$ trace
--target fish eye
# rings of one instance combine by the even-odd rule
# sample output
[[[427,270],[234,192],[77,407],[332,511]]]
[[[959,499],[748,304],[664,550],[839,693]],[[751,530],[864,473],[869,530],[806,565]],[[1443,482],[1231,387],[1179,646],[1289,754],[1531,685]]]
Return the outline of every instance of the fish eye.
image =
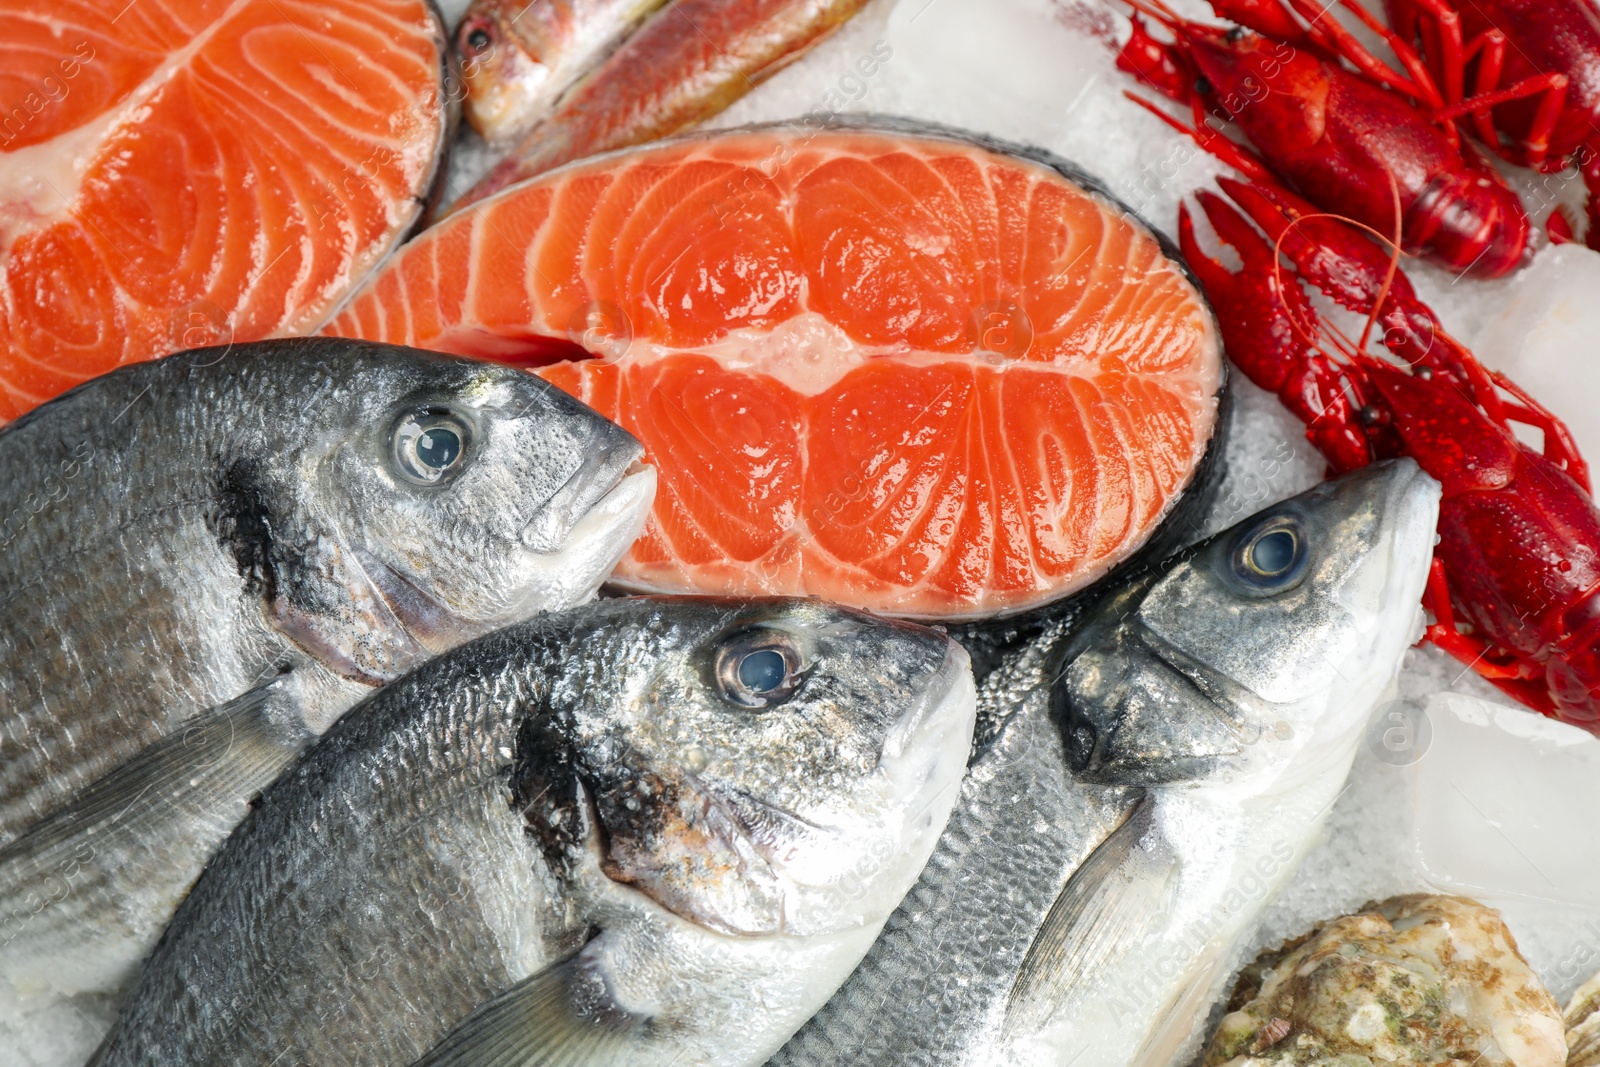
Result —
[[[722,695],[733,704],[746,708],[765,708],[784,703],[792,696],[803,679],[801,654],[793,637],[779,630],[741,631],[724,640],[717,653],[715,669],[716,682]]]
[[[493,36],[489,25],[486,21],[479,19],[473,19],[463,26],[460,37],[464,52],[476,56],[488,51],[493,42]]]
[[[445,411],[424,411],[403,416],[396,424],[393,434],[393,459],[400,472],[408,480],[419,485],[435,485],[458,472],[463,465],[470,436],[464,421]]]
[[[1307,555],[1305,533],[1299,521],[1291,516],[1276,516],[1245,531],[1236,541],[1232,552],[1231,567],[1234,576],[1255,592],[1277,593],[1297,585],[1304,574]]]

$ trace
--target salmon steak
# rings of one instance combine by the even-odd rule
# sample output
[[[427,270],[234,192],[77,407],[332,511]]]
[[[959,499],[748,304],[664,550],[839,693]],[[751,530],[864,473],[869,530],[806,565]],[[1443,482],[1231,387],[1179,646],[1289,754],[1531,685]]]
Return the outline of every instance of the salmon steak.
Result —
[[[441,170],[450,131],[445,90],[447,55],[442,28],[429,0],[0,0],[0,280],[0,421],[9,420],[68,388],[117,366],[201,345],[311,332],[418,222]]]
[[[326,332],[525,363],[641,438],[661,483],[647,530],[613,576],[618,587],[636,591],[812,595],[902,617],[965,620],[1027,612],[1082,589],[1142,548],[1192,486],[1217,427],[1225,370],[1210,308],[1164,242],[1069,168],[1040,155],[924,130],[775,126],[691,137],[580,161],[508,189],[435,225],[403,248],[326,327]]]

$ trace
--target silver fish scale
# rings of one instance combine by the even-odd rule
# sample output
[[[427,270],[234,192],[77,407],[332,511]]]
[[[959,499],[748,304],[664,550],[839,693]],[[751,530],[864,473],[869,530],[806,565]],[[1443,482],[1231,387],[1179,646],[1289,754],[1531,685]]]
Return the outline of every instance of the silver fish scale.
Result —
[[[0,843],[168,732],[173,724],[247,689],[292,647],[264,627],[259,605],[245,596],[237,569],[205,526],[207,486],[192,484],[192,475],[229,425],[245,423],[238,392],[178,402],[185,381],[177,374],[124,375],[101,380],[50,404],[50,420],[29,416],[7,427],[0,453],[0,481],[6,495],[0,521]],[[173,633],[195,635],[187,645],[172,641]]]
[[[501,900],[517,900],[525,914],[559,915],[537,904],[539,862],[510,806],[505,780],[516,720],[503,710],[532,698],[531,680],[497,644],[500,635],[478,644],[478,654],[443,659],[390,686],[366,714],[350,716],[272,789],[273,798],[214,856],[208,889],[181,907],[167,938],[180,940],[182,966],[151,968],[116,1032],[127,1042],[101,1051],[98,1063],[263,1063],[269,1047],[287,1064],[414,1062],[439,1036],[437,1019],[458,1018],[516,980],[506,969],[508,931],[497,916]],[[472,856],[502,854],[507,847],[525,852],[527,862],[475,866]],[[350,1058],[350,1034],[364,1034],[358,1058]],[[283,1019],[318,1020],[284,1034]],[[511,637],[526,655],[527,627]],[[404,990],[404,1010],[396,1011],[395,989]],[[194,988],[214,995],[186,996]]]
[[[979,689],[979,716],[1007,720],[997,741],[971,767],[955,811],[927,867],[858,968],[818,1014],[768,1062],[768,1067],[837,1067],[848,1064],[952,1067],[993,1030],[1034,935],[1071,872],[1119,825],[1141,793],[1131,788],[1082,786],[1072,783],[1058,732],[1049,713],[1050,663],[1069,626],[1063,621],[1003,660]]]

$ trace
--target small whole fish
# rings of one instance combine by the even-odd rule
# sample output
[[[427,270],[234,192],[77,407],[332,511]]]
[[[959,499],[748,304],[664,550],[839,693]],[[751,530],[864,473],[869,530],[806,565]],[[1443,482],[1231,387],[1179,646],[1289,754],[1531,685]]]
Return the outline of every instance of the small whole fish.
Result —
[[[647,21],[572,90],[519,141],[512,153],[447,211],[482,200],[505,187],[577,159],[662,138],[716,115],[854,16],[868,0],[676,0]]]
[[[1437,484],[1407,460],[1367,468],[1289,499],[1122,583],[1080,620],[1059,620],[1032,642],[1010,653],[985,680],[979,702],[979,744],[949,828],[925,870],[858,969],[817,1015],[770,1062],[776,1067],[848,1064],[939,1066],[1003,1064],[1164,1067],[1192,1044],[1259,915],[1297,866],[1344,782],[1363,726],[1417,630],[1439,496]]]
[[[632,1065],[758,1065],[818,1007],[861,957],[928,857],[952,807],[971,743],[975,696],[966,652],[946,635],[813,600],[611,599],[511,627],[436,659],[378,693],[316,743],[292,771],[270,786],[184,902],[92,1064],[121,1067],[221,1064]]]
[[[466,88],[464,114],[471,127],[490,143],[515,142],[552,110],[561,96],[666,0],[473,0],[457,29],[454,46]]]
[[[352,704],[426,658],[507,623],[588,599],[639,532],[653,497],[654,471],[635,467],[643,451],[630,435],[539,380],[506,368],[397,347],[328,339],[292,339],[201,350],[119,370],[71,391],[0,430],[0,483],[8,487],[0,539],[0,975],[24,990],[48,984],[63,993],[119,989],[252,797]]]

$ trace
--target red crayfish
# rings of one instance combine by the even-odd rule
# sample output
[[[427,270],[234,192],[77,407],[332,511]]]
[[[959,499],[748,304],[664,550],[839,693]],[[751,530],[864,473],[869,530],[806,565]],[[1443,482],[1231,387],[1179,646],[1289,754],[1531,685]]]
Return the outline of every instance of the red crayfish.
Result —
[[[1307,436],[1340,472],[1380,459],[1408,454],[1444,486],[1439,535],[1426,604],[1435,618],[1427,638],[1527,705],[1600,733],[1600,514],[1591,497],[1586,467],[1564,425],[1508,379],[1482,367],[1468,349],[1445,333],[1397,266],[1398,251],[1386,254],[1354,224],[1321,212],[1278,185],[1218,180],[1235,206],[1205,190],[1197,198],[1219,239],[1238,253],[1243,270],[1233,273],[1200,247],[1187,206],[1180,207],[1178,242],[1217,310],[1227,352],[1249,379],[1274,392],[1308,424]],[[1354,340],[1316,314],[1301,279],[1367,319],[1367,333]],[[1377,326],[1399,363],[1368,351],[1369,332]],[[1544,437],[1537,450],[1514,437],[1512,423],[1535,427]]]
[[[1443,94],[1444,114],[1470,116],[1471,127],[1482,142],[1509,162],[1553,172],[1576,164],[1589,194],[1587,244],[1600,250],[1600,90],[1600,11],[1588,0],[1387,0],[1389,19],[1398,36],[1419,49]],[[1549,222],[1552,238],[1571,239],[1571,227],[1558,211]]]
[[[1276,178],[1324,209],[1384,231],[1392,224],[1394,198],[1400,202],[1402,245],[1455,270],[1496,277],[1522,264],[1528,252],[1529,220],[1517,195],[1472,144],[1463,142],[1421,57],[1352,0],[1339,1],[1388,40],[1407,70],[1402,74],[1380,61],[1345,29],[1308,0],[1287,0],[1296,9],[1307,6],[1305,26],[1278,0],[1211,0],[1218,14],[1255,29],[1212,27],[1181,18],[1160,0],[1126,0],[1134,10],[1132,36],[1117,57],[1118,67],[1193,110],[1193,127],[1183,125],[1153,106],[1133,98],[1256,181]],[[1255,149],[1253,153],[1210,126],[1209,117],[1237,124]],[[1165,43],[1152,37],[1142,15],[1163,25],[1174,39]]]

